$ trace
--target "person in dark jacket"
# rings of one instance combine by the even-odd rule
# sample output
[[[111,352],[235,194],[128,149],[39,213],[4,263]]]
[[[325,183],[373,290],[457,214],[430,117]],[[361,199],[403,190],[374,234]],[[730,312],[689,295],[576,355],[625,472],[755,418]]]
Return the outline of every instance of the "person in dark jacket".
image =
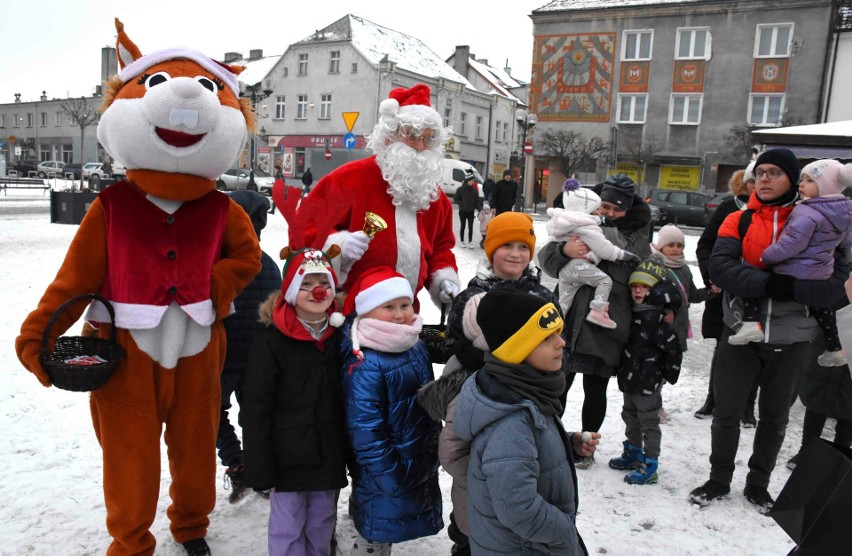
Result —
[[[460,222],[460,233],[459,238],[462,247],[473,249],[474,245],[472,241],[473,229],[473,222],[476,210],[480,208],[479,201],[479,197],[475,182],[475,175],[471,172],[467,170],[462,184],[457,190],[455,194],[455,201],[459,208],[458,211]],[[464,241],[465,230],[467,226],[468,238],[467,242]]]
[[[234,301],[235,313],[223,320],[227,341],[227,348],[224,366],[221,378],[221,411],[216,445],[220,460],[226,468],[226,478],[231,487],[230,502],[235,504],[246,491],[243,451],[240,441],[228,417],[232,394],[242,410],[243,379],[248,362],[248,355],[252,344],[263,328],[259,320],[258,309],[270,294],[280,289],[282,280],[277,263],[266,253],[262,251],[261,260],[262,267],[260,272],[249,285],[244,288]],[[261,232],[266,225],[270,201],[263,195],[254,191],[241,190],[228,194],[250,217],[259,241]],[[240,413],[237,421],[241,422]]]
[[[576,374],[583,374],[584,399],[582,412],[583,430],[598,432],[605,418],[607,405],[606,391],[608,383],[620,361],[620,355],[629,337],[632,302],[627,282],[637,263],[625,261],[601,261],[599,267],[614,280],[609,299],[609,317],[618,324],[616,329],[603,329],[585,321],[595,289],[587,286],[580,288],[566,317],[565,337],[569,354],[567,388],[571,385]],[[617,173],[592,189],[601,197],[601,206],[596,213],[606,218],[603,227],[604,235],[615,245],[644,259],[652,253],[646,232],[651,218],[650,208],[635,192],[635,183],[626,175]],[[580,239],[572,239],[566,242],[549,242],[539,253],[539,262],[544,272],[557,279],[562,267],[572,259],[585,257],[590,250]],[[584,457],[577,460],[577,467],[583,469],[595,464],[593,457]]]
[[[679,377],[682,354],[681,346],[672,326],[665,321],[665,311],[669,309],[676,312],[681,308],[682,297],[680,289],[672,282],[666,268],[651,259],[640,263],[628,280],[634,306],[629,338],[622,355],[622,362],[617,373],[619,388],[623,393],[622,417],[625,423],[624,451],[620,457],[611,459],[608,464],[612,469],[633,470],[623,478],[628,484],[641,485],[656,483],[661,442],[660,413],[663,404],[661,392],[664,383],[675,384]]]
[[[469,497],[470,545],[472,554],[522,554],[583,555],[588,553],[576,526],[578,493],[573,457],[593,453],[601,437],[596,433],[565,432],[560,417],[564,409],[560,398],[566,378],[561,371],[564,342],[560,335],[563,324],[556,304],[511,288],[495,288],[482,298],[476,318],[491,352],[486,355],[484,367],[464,382],[452,425],[458,437],[471,442],[468,476]]]
[[[757,379],[760,387],[759,417],[743,495],[763,513],[770,511],[774,501],[767,489],[785,434],[791,405],[797,395],[802,372],[811,353],[810,342],[819,331],[819,326],[807,306],[837,302],[843,294],[843,283],[850,271],[849,253],[835,251],[834,273],[827,280],[796,280],[792,277],[758,269],[763,250],[772,243],[783,228],[798,198],[799,163],[789,149],[777,148],[762,152],[755,165],[756,189],[748,204],[751,218],[742,234],[739,229],[743,212],[731,213],[722,225],[710,261],[711,280],[725,291],[726,302],[722,304],[725,327],[720,345],[714,381],[715,408],[711,433],[710,479],[690,493],[690,501],[703,507],[729,494],[735,468],[740,434],[740,421],[752,386]],[[734,303],[734,296],[742,298],[765,298],[761,310],[761,320],[765,333],[764,342],[733,346],[727,339],[740,325],[741,305]]]
[[[245,457],[245,478],[248,486],[264,490],[271,489],[268,540],[269,554],[329,554],[335,522],[337,493],[346,485],[346,440],[343,397],[340,380],[339,332],[329,324],[334,316],[334,292],[338,282],[328,254],[315,249],[303,249],[291,254],[286,247],[282,254],[286,259],[281,291],[271,295],[261,308],[261,320],[266,326],[251,349],[243,387],[243,433]]]
[[[503,172],[503,179],[495,184],[493,192],[491,205],[496,211],[497,215],[512,210],[518,196],[517,186],[512,179],[512,171],[508,169]]]
[[[303,197],[309,195],[313,181],[312,173],[310,168],[307,169],[302,176],[303,190]]]
[[[750,196],[754,190],[755,182],[753,170],[755,165],[753,160],[745,169],[735,172],[729,180],[729,189],[734,197],[721,202],[711,216],[697,243],[696,255],[700,272],[707,291],[704,310],[702,317],[702,336],[706,339],[715,339],[716,343],[711,360],[707,395],[704,403],[694,414],[696,418],[703,419],[712,418],[715,405],[713,394],[713,379],[719,344],[724,326],[722,318],[722,290],[711,281],[709,269],[709,260],[718,235],[718,230],[729,214],[746,209]],[[756,383],[750,393],[742,421],[745,427],[755,427],[754,408],[757,391]]]
[[[347,433],[352,452],[349,465],[352,481],[350,512],[358,535],[350,555],[390,554],[391,544],[436,534],[443,528],[441,496],[438,475],[438,439],[441,423],[430,418],[415,400],[418,388],[435,379],[425,345],[419,338],[423,318],[414,313],[412,288],[408,280],[389,267],[377,267],[362,274],[347,294],[343,313],[349,316],[342,329],[341,352],[344,359],[342,374]]]
[[[485,203],[491,204],[493,191],[496,184],[495,180],[493,179],[493,175],[489,173],[486,178],[483,184],[483,194]]]

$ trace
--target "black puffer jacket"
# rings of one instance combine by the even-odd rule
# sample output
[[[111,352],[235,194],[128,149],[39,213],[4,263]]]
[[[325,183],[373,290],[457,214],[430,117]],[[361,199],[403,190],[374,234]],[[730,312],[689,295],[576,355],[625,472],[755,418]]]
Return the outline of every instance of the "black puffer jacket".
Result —
[[[262,253],[261,258],[262,268],[251,283],[244,288],[234,301],[235,313],[223,320],[227,337],[227,350],[223,373],[243,373],[247,365],[249,349],[263,327],[258,312],[259,306],[274,292],[280,289],[282,282],[280,270],[274,260],[267,253]],[[266,226],[268,212],[270,207],[269,200],[261,194],[253,191],[239,190],[228,195],[244,209],[249,216],[259,240],[262,229]]]
[[[632,302],[627,282],[637,263],[618,261],[601,261],[598,267],[612,277],[613,285],[609,300],[609,316],[619,325],[613,330],[604,329],[585,321],[594,292],[590,286],[584,286],[579,289],[566,319],[564,334],[567,344],[566,351],[597,357],[609,367],[619,366],[621,352],[628,339],[632,307]],[[604,227],[604,233],[608,239],[618,246],[635,254],[644,259],[650,256],[651,252],[647,231],[651,218],[650,207],[638,196],[634,195],[633,205],[628,212],[609,227]],[[571,260],[562,253],[563,243],[550,242],[539,252],[538,259],[543,271],[556,279],[560,269]],[[597,369],[608,378],[611,374],[609,370]],[[600,194],[602,183],[592,189]]]
[[[249,486],[264,489],[274,488],[278,491],[296,491],[335,490],[346,486],[346,456],[348,443],[345,430],[343,393],[340,382],[341,358],[339,352],[339,332],[331,336],[320,352],[315,342],[298,340],[285,336],[272,323],[271,310],[279,294],[273,294],[260,309],[266,327],[251,350],[243,387],[242,415],[246,479]]]
[[[644,304],[637,307],[633,312],[628,342],[622,353],[622,362],[617,374],[619,387],[621,391],[631,394],[641,394],[650,395],[658,389],[663,378],[670,384],[674,384],[678,381],[682,357],[682,352],[679,341],[672,326],[664,321],[664,311],[666,307],[676,308],[680,307],[682,300],[680,288],[667,280],[662,280],[652,287]]]

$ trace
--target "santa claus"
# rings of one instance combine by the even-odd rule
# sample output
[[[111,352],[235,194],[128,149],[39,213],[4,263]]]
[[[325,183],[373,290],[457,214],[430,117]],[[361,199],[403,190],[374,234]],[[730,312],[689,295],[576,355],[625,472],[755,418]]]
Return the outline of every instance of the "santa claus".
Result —
[[[368,147],[375,155],[343,165],[319,181],[298,211],[308,220],[307,240],[312,241],[312,229],[318,227],[317,219],[332,218],[335,231],[325,243],[342,245],[340,278],[345,292],[366,269],[388,265],[407,278],[416,294],[426,285],[435,304],[446,303],[459,291],[459,279],[454,255],[451,250],[455,243],[452,205],[438,185],[444,143],[451,132],[442,126],[442,117],[431,107],[429,86],[419,84],[409,89],[399,88],[391,91],[388,98],[381,103],[379,120],[368,139]],[[387,229],[370,238],[362,231],[367,211],[380,215],[387,224]]]

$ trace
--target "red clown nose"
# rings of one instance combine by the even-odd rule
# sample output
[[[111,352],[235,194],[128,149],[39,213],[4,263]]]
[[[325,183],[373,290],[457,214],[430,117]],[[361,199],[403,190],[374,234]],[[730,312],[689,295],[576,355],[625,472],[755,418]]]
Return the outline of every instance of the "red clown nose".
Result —
[[[317,286],[311,290],[312,297],[316,301],[323,301],[327,296],[327,288],[323,286]]]

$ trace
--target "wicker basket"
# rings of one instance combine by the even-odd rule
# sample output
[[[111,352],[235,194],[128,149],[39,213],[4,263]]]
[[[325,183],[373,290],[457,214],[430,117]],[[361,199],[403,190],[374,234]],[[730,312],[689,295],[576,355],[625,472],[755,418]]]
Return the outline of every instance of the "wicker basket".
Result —
[[[446,364],[453,354],[452,349],[446,346],[446,327],[445,322],[447,310],[445,305],[442,304],[441,311],[441,319],[439,324],[433,325],[423,325],[420,334],[420,338],[426,345],[431,363],[436,364]]]
[[[52,353],[48,351],[50,333],[56,322],[65,310],[73,304],[84,299],[96,300],[105,306],[110,316],[111,322],[115,321],[114,310],[109,302],[97,294],[81,294],[63,303],[52,315],[43,334],[41,354],[39,360],[55,386],[61,389],[73,391],[92,391],[104,385],[123,359],[125,352],[116,342],[116,327],[112,325],[109,339],[79,336],[57,337]],[[84,356],[99,357],[104,362],[84,365],[69,363],[71,359]]]

